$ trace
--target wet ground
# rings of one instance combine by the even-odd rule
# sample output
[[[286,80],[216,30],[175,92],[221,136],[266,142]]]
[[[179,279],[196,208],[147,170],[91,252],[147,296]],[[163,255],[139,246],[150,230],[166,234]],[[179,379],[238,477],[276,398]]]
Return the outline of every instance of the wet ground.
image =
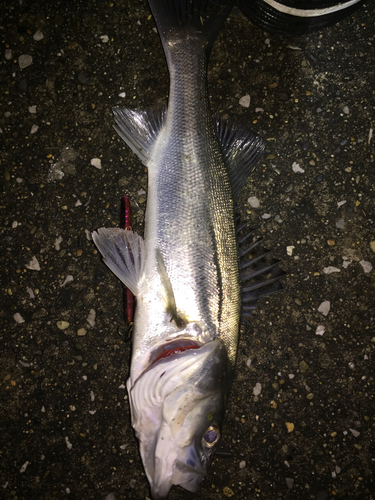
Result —
[[[142,233],[148,180],[144,168],[112,129],[111,106],[143,107],[168,96],[168,76],[164,57],[146,1],[40,1],[8,2],[1,15],[1,222],[0,445],[0,497],[4,499],[145,499],[150,495],[129,421],[129,408],[125,389],[131,346],[128,329],[123,319],[121,286],[104,266],[89,237],[94,228],[119,224],[119,198],[125,190],[132,198],[133,228]],[[246,322],[242,329],[236,377],[226,418],[222,448],[232,456],[215,459],[210,473],[197,496],[174,487],[170,499],[360,499],[375,499],[375,398],[375,224],[374,191],[375,53],[374,2],[370,2],[354,16],[329,29],[294,39],[263,33],[234,8],[213,50],[208,75],[212,109],[244,116],[265,140],[266,150],[242,194],[240,210],[289,273],[283,280],[285,291],[260,302],[257,317]],[[248,108],[238,102],[247,94],[251,98]]]

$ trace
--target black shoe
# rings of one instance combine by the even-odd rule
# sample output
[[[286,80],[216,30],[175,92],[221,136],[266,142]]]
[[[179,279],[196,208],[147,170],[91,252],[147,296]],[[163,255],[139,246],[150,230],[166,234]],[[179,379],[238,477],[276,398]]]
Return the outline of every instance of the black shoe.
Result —
[[[266,31],[280,33],[287,33],[293,36],[319,30],[327,26],[333,25],[351,14],[364,3],[365,0],[343,0],[340,2],[333,0],[237,0],[237,4],[244,14],[250,20],[255,24]]]

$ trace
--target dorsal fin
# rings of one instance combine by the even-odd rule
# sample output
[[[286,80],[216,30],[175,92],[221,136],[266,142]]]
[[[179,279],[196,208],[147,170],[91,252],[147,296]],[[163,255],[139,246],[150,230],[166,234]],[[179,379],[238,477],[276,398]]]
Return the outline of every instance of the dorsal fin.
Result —
[[[264,144],[261,138],[254,133],[250,128],[245,125],[237,124],[233,118],[218,113],[213,116],[217,138],[220,144],[229,173],[235,202],[237,201],[240,191],[251,172],[252,168],[260,158],[264,150]]]
[[[120,136],[140,159],[144,165],[149,166],[152,148],[164,124],[167,108],[165,104],[160,104],[141,110],[133,110],[125,108],[113,108],[115,123],[114,128]]]
[[[246,224],[238,228],[237,237],[239,249],[240,267],[240,274],[242,286],[242,314],[244,317],[252,315],[255,310],[259,300],[283,289],[280,278],[286,274],[280,267],[278,262],[269,258],[270,251],[264,250],[261,244],[262,239],[256,237],[253,230],[249,230]],[[239,221],[237,218],[236,222],[238,226]]]

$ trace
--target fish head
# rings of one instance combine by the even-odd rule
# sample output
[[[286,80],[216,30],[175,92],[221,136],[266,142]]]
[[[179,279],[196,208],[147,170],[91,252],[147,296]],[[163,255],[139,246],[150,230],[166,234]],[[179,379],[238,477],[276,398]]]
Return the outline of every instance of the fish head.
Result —
[[[151,488],[153,500],[165,499],[172,485],[179,485],[189,491],[194,492],[199,488],[220,437],[229,385],[228,376],[229,360],[222,340],[216,339],[197,348],[178,353],[157,361],[140,376],[132,387],[128,387],[132,416],[132,425],[139,441],[142,460]]]

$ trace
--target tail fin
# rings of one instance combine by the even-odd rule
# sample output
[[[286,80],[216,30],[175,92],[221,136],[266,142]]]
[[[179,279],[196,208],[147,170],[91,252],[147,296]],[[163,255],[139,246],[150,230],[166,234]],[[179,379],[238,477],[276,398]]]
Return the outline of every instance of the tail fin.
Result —
[[[235,1],[233,0],[148,0],[164,47],[170,46],[177,38],[181,38],[185,39],[191,37],[201,41],[203,47],[209,52],[222,25],[229,14]]]

